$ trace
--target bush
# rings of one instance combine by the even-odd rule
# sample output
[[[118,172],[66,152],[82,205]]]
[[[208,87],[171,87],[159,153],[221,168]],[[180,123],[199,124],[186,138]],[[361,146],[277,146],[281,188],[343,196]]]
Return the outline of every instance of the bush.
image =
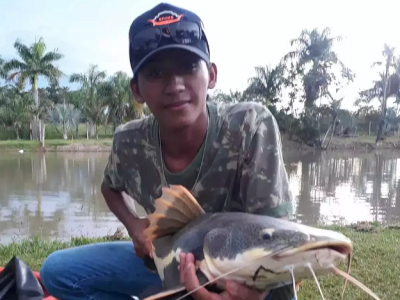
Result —
[[[45,135],[46,139],[62,139],[62,126],[46,124],[46,128]],[[17,138],[15,131],[13,127],[7,127],[3,125],[0,125],[0,140],[12,140]],[[98,132],[98,138],[112,138],[114,130],[112,126],[100,126]],[[78,136],[75,136],[75,130],[73,130],[74,138],[86,138],[86,124],[80,124],[78,127]],[[30,139],[29,125],[23,125],[19,133],[21,139]],[[70,133],[69,136],[70,139]]]

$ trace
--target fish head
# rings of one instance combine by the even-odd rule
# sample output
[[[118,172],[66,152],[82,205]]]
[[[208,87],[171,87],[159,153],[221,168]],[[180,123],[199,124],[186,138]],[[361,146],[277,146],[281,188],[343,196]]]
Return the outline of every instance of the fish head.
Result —
[[[218,227],[209,232],[204,243],[205,263],[205,273],[214,278],[225,273],[231,273],[224,279],[229,280],[235,280],[263,289],[267,287],[273,288],[292,283],[292,273],[297,280],[312,278],[311,267],[316,275],[322,275],[332,272],[331,265],[335,266],[346,259],[352,252],[353,246],[351,240],[339,232],[316,228],[284,220],[264,216],[252,215],[245,215],[226,226]]]

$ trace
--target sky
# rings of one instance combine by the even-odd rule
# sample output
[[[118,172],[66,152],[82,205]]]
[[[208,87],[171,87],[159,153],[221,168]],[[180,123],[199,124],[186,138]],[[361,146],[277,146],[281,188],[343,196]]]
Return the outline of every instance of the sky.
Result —
[[[212,60],[218,66],[218,81],[216,89],[220,89],[226,92],[230,90],[243,90],[247,86],[249,78],[255,74],[254,67],[268,65],[275,66],[284,54],[291,50],[290,40],[298,37],[303,29],[308,29],[330,27],[332,36],[340,35],[345,39],[335,45],[334,49],[341,60],[356,73],[356,80],[341,92],[343,108],[351,109],[360,89],[368,88],[377,75],[377,71],[371,68],[373,61],[383,60],[382,51],[385,43],[400,49],[400,38],[396,13],[400,7],[400,2],[393,0],[335,0],[282,0],[278,1],[262,0],[170,0],[169,3],[191,10],[202,18],[210,46]],[[66,74],[85,72],[91,64],[97,65],[109,75],[121,70],[131,75],[128,52],[128,35],[129,27],[135,17],[156,5],[161,1],[149,0],[46,0],[0,0],[0,56],[4,59],[14,58],[16,54],[13,44],[17,38],[29,45],[42,36],[49,50],[58,49],[65,57],[56,64]],[[46,87],[47,81],[41,79],[38,87]]]

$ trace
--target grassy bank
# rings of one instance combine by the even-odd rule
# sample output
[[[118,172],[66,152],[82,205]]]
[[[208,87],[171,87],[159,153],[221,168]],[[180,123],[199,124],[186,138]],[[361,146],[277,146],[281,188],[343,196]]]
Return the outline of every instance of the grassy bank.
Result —
[[[84,139],[67,140],[59,139],[45,140],[45,149],[42,149],[41,145],[38,141],[22,140],[10,140],[0,141],[0,151],[15,152],[22,150],[26,152],[35,152],[43,150],[48,151],[74,151],[81,152],[90,151],[94,152],[105,151],[109,151],[112,144],[112,138],[106,139],[97,139],[99,140],[91,139],[90,140]]]
[[[333,138],[330,144],[329,151],[341,150],[339,151],[348,150],[367,151],[383,149],[400,149],[400,137],[395,136],[387,137],[377,145],[375,145],[375,136],[361,136],[354,138]],[[112,142],[112,138],[103,138],[98,140],[94,139],[76,139],[72,140],[54,139],[48,139],[45,143],[45,151],[95,152],[102,152],[109,151]],[[22,149],[23,151],[36,152],[42,150],[40,143],[36,141],[24,140],[0,140],[0,151],[16,152]],[[290,141],[284,136],[282,136],[282,146],[284,150],[305,151],[316,151],[312,147],[292,141]]]
[[[400,240],[400,228],[394,226],[388,227],[372,224],[373,225],[346,227],[331,226],[327,228],[342,232],[354,242],[354,255],[351,272],[352,276],[356,278],[372,290],[382,299],[398,299],[400,296],[400,290],[398,287],[398,278],[400,278],[400,252],[399,248]],[[96,242],[108,240],[112,240],[111,236],[97,239],[79,238],[74,238],[69,242],[48,241],[37,238],[20,242],[16,242],[6,246],[0,246],[0,265],[3,265],[10,260],[13,255],[17,255],[23,260],[30,265],[32,269],[38,270],[46,257],[52,252],[61,249]],[[320,279],[321,286],[325,295],[326,299],[340,299],[340,295],[343,287],[343,279],[333,275],[329,275]],[[315,283],[310,280],[303,283],[300,289],[299,295],[299,299],[306,300],[321,300]],[[351,284],[349,284],[346,292],[345,299],[372,299]],[[345,266],[342,264],[341,269],[345,270]]]

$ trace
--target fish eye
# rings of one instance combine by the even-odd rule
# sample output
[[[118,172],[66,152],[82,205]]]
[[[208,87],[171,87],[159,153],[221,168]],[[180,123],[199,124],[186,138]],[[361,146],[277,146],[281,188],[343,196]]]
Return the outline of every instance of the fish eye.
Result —
[[[265,232],[261,234],[261,236],[263,240],[267,240],[271,238],[269,237],[271,237],[269,233],[265,233]]]
[[[260,232],[260,236],[262,240],[268,240],[272,238],[272,235],[274,231],[275,230],[271,229],[266,228],[268,229],[264,229]]]

